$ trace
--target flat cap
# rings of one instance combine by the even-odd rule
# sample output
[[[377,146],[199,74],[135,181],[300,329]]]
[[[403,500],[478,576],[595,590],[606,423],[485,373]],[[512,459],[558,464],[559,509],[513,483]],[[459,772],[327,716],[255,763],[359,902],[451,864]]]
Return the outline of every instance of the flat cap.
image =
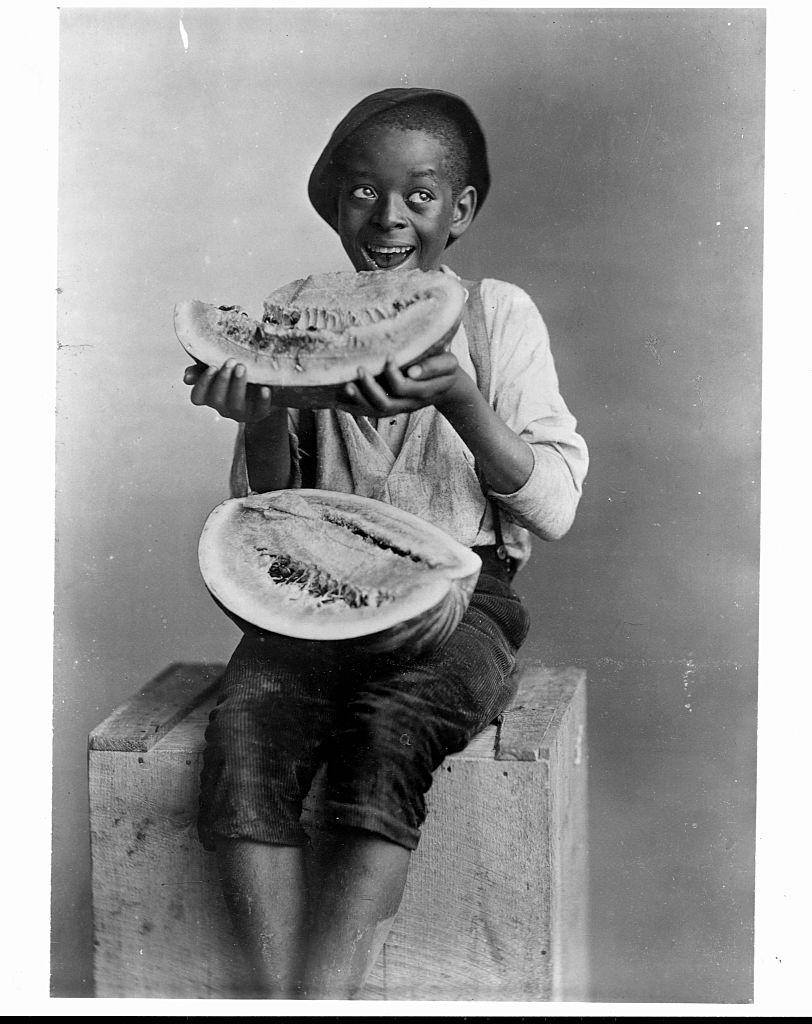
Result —
[[[308,193],[311,203],[319,214],[333,229],[337,229],[336,176],[335,155],[342,143],[363,124],[382,112],[398,105],[416,101],[432,104],[452,118],[459,126],[469,151],[470,165],[470,184],[475,187],[477,194],[476,214],[481,207],[490,188],[490,179],[485,138],[480,125],[467,103],[458,96],[441,90],[417,88],[392,88],[373,93],[354,106],[336,127],[312,171],[308,184]]]

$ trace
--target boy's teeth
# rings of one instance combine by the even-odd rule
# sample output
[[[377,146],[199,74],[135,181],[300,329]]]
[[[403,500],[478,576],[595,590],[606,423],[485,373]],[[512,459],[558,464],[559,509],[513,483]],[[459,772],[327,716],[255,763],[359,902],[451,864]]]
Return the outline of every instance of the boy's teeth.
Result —
[[[402,266],[411,256],[415,250],[413,246],[394,246],[366,245],[365,250],[365,258],[369,267],[381,270],[390,270]]]

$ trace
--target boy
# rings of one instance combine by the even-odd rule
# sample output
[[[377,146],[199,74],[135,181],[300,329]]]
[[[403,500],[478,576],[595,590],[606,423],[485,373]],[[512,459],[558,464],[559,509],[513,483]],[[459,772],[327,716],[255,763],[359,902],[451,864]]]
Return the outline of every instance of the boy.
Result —
[[[390,502],[437,524],[481,554],[484,568],[464,620],[441,651],[405,664],[393,657],[366,664],[288,664],[261,639],[243,637],[228,666],[220,702],[212,714],[202,779],[200,832],[205,848],[216,850],[226,899],[261,995],[349,998],[358,993],[380,950],[401,899],[411,851],[417,847],[433,770],[502,712],[513,697],[511,672],[528,628],[527,615],[510,581],[529,556],[529,530],[546,540],[563,536],[573,520],[587,466],[586,449],[559,392],[545,326],[531,300],[516,287],[490,279],[470,287],[469,310],[448,351],[427,358],[404,374],[391,362],[377,380],[362,372],[346,386],[340,406],[306,415],[273,406],[270,388],[245,385],[244,369],[231,360],[222,367],[188,368],[184,380],[192,386],[191,399],[241,423],[231,481],[237,494],[305,485],[358,493]],[[318,213],[336,230],[355,270],[443,269],[443,251],[468,229],[486,197],[490,183],[485,142],[474,114],[460,98],[437,90],[392,88],[363,99],[336,128],[310,177],[309,196]],[[299,823],[302,800],[320,763],[327,765],[328,811],[343,835],[319,892],[308,887],[305,835]]]

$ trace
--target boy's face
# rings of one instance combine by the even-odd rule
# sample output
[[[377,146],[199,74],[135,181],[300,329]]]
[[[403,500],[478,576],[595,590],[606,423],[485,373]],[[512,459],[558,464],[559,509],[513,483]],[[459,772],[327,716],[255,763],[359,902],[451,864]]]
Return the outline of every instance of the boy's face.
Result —
[[[348,159],[345,173],[339,185],[338,208],[338,232],[343,246],[357,271],[385,269],[439,269],[449,237],[458,237],[468,228],[475,210],[476,192],[470,185],[454,200],[445,168],[445,146],[440,140],[421,130],[402,130],[394,128],[378,128],[367,133]]]

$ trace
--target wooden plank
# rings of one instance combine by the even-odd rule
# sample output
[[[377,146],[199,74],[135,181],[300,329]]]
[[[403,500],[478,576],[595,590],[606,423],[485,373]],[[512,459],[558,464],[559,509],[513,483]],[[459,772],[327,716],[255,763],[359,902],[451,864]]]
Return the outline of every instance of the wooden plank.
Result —
[[[510,708],[504,713],[498,734],[495,756],[497,760],[537,761],[548,759],[548,748],[550,740],[560,727],[561,721],[577,689],[585,686],[585,671],[575,668],[551,669],[530,661],[521,667],[518,692]]]
[[[148,752],[90,750],[90,805],[95,997],[104,998],[237,998],[247,991],[244,963],[219,888],[215,858],[201,848],[196,831],[197,803],[202,744],[195,750],[165,752],[159,742]]]
[[[118,708],[89,735],[89,749],[94,750],[147,752],[212,691],[224,671],[224,665],[176,663],[155,678],[136,695]]]
[[[386,1000],[450,1000],[505,1001],[549,999],[552,995],[550,929],[551,886],[548,793],[540,778],[540,765],[529,763],[504,766],[492,761],[449,761],[440,769],[428,797],[429,813],[419,848],[413,855],[403,901],[382,955],[384,992]]]
[[[474,737],[469,743],[464,750],[448,756],[445,760],[458,759],[479,759],[493,761],[495,753],[498,733],[497,725],[491,725]]]
[[[579,684],[563,710],[554,739],[549,748],[549,769],[552,899],[551,911],[552,983],[552,998],[557,1001],[589,1001],[588,949],[588,908],[587,785],[588,755],[586,741],[587,706],[585,685]]]

